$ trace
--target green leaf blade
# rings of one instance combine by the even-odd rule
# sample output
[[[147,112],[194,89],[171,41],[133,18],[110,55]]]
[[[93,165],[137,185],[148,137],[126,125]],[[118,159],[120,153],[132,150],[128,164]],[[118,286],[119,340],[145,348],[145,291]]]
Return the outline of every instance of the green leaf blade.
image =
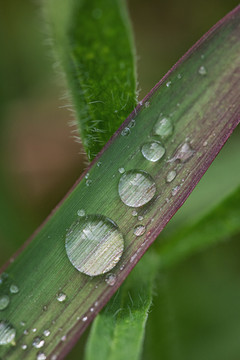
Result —
[[[239,26],[240,8],[237,8],[219,24],[180,61],[145,100],[145,105],[139,106],[131,115],[112,138],[81,178],[74,189],[44,225],[29,245],[8,268],[9,278],[19,286],[20,290],[19,294],[12,298],[10,306],[3,312],[4,320],[9,320],[17,330],[17,348],[11,347],[1,348],[2,356],[7,359],[32,359],[38,351],[31,346],[35,335],[40,336],[48,326],[51,330],[51,337],[45,341],[44,351],[48,356],[55,355],[62,359],[89,323],[115,292],[166,224],[186,199],[209,166],[228,137],[239,122],[239,102],[237,98],[240,84],[236,75],[239,68],[237,42],[239,35]],[[110,287],[106,282],[104,276],[90,278],[80,273],[72,266],[65,252],[65,239],[67,231],[78,217],[77,213],[79,209],[84,209],[86,214],[101,214],[115,221],[124,236],[125,250],[120,261],[112,271],[116,277],[116,282]],[[145,234],[139,237],[134,235],[134,228],[138,225],[140,220],[132,215],[133,208],[125,206],[118,195],[118,186],[121,175],[118,170],[121,166],[127,170],[140,169],[150,174],[156,185],[156,196],[145,206],[138,208],[138,215],[144,218],[140,221],[146,228]],[[172,137],[163,141],[166,150],[165,159],[156,164],[146,160],[142,155],[140,150],[143,143],[153,136],[152,131],[161,112],[173,121],[174,131]],[[184,162],[167,161],[177,157],[179,147],[187,142],[192,146],[193,154]],[[19,325],[21,321],[26,321],[28,329],[37,328],[37,334],[30,332],[28,337],[24,337],[23,330]],[[204,65],[208,72],[206,77],[197,72],[202,64],[201,56],[204,49],[205,55]],[[177,175],[170,185],[166,181],[167,174],[176,166]],[[126,137],[120,134],[126,128],[133,119],[135,125]],[[55,298],[61,290],[67,295],[66,302],[60,303]],[[28,346],[27,351],[23,352],[20,346],[24,341]],[[45,313],[42,309],[44,304],[49,309]],[[182,73],[182,79],[178,78],[178,73]],[[165,86],[170,80],[172,85]]]
[[[114,0],[94,1],[62,1],[51,0],[46,2],[46,11],[58,55],[63,68],[66,74],[76,111],[77,124],[84,147],[90,159],[94,158],[125,119],[132,111],[136,105],[136,81],[134,52],[130,26],[125,1]]]

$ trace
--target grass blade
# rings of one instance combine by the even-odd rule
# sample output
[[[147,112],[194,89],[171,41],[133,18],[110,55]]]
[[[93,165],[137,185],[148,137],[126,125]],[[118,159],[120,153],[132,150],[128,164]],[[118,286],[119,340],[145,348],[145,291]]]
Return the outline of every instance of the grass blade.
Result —
[[[81,1],[49,0],[45,2],[46,14],[50,26],[50,31],[53,35],[56,51],[66,75],[75,107],[78,127],[84,147],[90,159],[94,158],[136,105],[136,82],[134,62],[134,53],[128,16],[126,9],[125,1],[115,0],[105,0]]]
[[[113,298],[109,302],[102,312],[98,315],[93,324],[86,348],[86,353],[85,360],[94,360],[98,354],[98,360],[119,360],[129,358],[133,360],[140,358],[142,348],[145,330],[145,325],[148,317],[148,313],[152,302],[153,283],[158,265],[158,256],[151,252],[148,256],[144,256],[141,262],[137,265]]]
[[[238,97],[240,84],[237,75],[239,71],[238,56],[238,48],[240,8],[237,8],[213,28],[201,41],[197,43],[163,79],[129,117],[92,164],[73,190],[35,236],[33,240],[7,269],[8,278],[2,285],[5,292],[13,281],[21,289],[16,296],[11,296],[11,303],[2,313],[2,320],[10,322],[17,331],[16,336],[17,347],[1,346],[1,356],[7,359],[32,359],[39,350],[32,346],[35,336],[42,336],[43,331],[48,327],[52,334],[45,342],[44,353],[50,358],[54,354],[60,359],[64,356],[97,313],[106,303],[173,215],[186,199],[209,166],[239,121],[239,101]],[[111,287],[105,280],[105,276],[90,277],[80,273],[72,266],[66,254],[64,245],[67,231],[78,218],[78,210],[84,210],[86,214],[101,214],[115,221],[124,237],[124,252],[121,259],[112,271],[115,280]],[[117,191],[120,178],[124,179],[118,169],[124,167],[126,171],[140,169],[150,174],[156,185],[156,195],[145,205],[138,208],[138,216],[142,216],[141,220],[132,214],[133,208],[126,206],[121,200]],[[164,140],[167,161],[151,162],[144,158],[140,150],[143,144],[152,134],[160,113],[171,119],[175,130],[172,136]],[[121,194],[125,202],[131,201],[138,205],[153,195],[154,186],[149,186],[145,199],[136,192],[128,198]],[[147,229],[142,236],[134,236],[134,227],[141,224]],[[24,320],[28,329],[38,329],[26,337],[20,324]],[[58,302],[55,295],[63,291],[67,296],[66,301]],[[166,182],[169,171],[177,171],[175,179],[170,183]],[[207,74],[198,73],[201,66],[205,67]],[[24,342],[29,347],[23,352],[20,346]],[[147,175],[147,180],[141,183],[141,187],[150,181]],[[99,270],[103,264],[98,260]]]

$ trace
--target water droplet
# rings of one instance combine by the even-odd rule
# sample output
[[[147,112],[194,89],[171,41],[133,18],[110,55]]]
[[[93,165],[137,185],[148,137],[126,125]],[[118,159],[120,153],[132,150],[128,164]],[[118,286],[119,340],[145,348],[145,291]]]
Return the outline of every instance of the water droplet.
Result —
[[[39,352],[37,355],[37,360],[46,360],[47,359],[46,355],[42,352]]]
[[[57,355],[52,355],[51,358],[51,360],[57,360]]]
[[[25,326],[27,324],[23,321],[21,321],[20,324],[21,326]]]
[[[145,218],[143,216],[139,215],[138,218],[139,221],[141,221]]]
[[[90,312],[94,312],[94,308],[92,308],[94,307],[90,308]]]
[[[48,330],[44,330],[43,334],[46,338],[47,337],[50,335],[50,331],[47,329]]]
[[[203,145],[205,148],[208,144],[208,141],[204,141]]]
[[[27,345],[25,344],[24,344],[20,347],[24,350],[28,349],[27,348]]]
[[[19,292],[19,289],[17,285],[13,284],[10,286],[10,292],[13,294],[15,294]]]
[[[165,118],[163,118],[160,116],[153,129],[153,133],[156,135],[158,135],[163,139],[165,139],[172,135],[173,131],[173,127],[172,123],[169,119]]]
[[[38,330],[35,328],[33,328],[32,331],[34,333]]]
[[[156,191],[156,187],[155,183],[153,179],[147,172],[140,170],[131,170],[124,173],[121,177],[119,182],[118,189],[119,195],[124,204],[131,207],[140,207],[148,203],[154,196]]]
[[[32,345],[36,348],[40,348],[44,346],[45,342],[44,340],[39,337],[37,337],[33,339],[33,341]]]
[[[109,286],[113,286],[116,282],[117,278],[115,274],[108,274],[105,279],[106,282]]]
[[[146,230],[145,226],[141,225],[139,225],[135,227],[134,230],[134,235],[138,236],[142,236],[145,232]]]
[[[144,104],[145,108],[148,108],[150,106],[150,102],[146,101]]]
[[[133,210],[132,212],[132,216],[136,217],[138,214],[136,210]]]
[[[198,71],[199,74],[202,75],[206,75],[207,73],[206,68],[204,66],[200,66],[199,70]]]
[[[177,186],[173,188],[172,191],[172,196],[175,196],[178,192],[180,190],[180,186]]]
[[[85,210],[83,209],[81,209],[77,211],[77,215],[81,217],[84,216],[85,216]]]
[[[85,176],[85,179],[88,179],[89,178],[89,174],[88,172]]]
[[[70,261],[77,270],[87,275],[94,276],[108,272],[117,264],[121,257],[124,247],[124,239],[116,224],[110,219],[101,215],[89,215],[79,219],[77,222],[73,223],[70,230],[66,236],[66,241],[65,245],[67,254]]]
[[[61,340],[62,342],[66,341],[66,337],[67,338],[65,334],[64,336],[62,336]]]
[[[12,343],[15,338],[16,334],[16,330],[12,327],[12,325],[6,322],[2,321],[0,321],[0,345],[6,345]]]
[[[44,305],[43,307],[43,311],[47,311],[48,309],[47,305]]]
[[[141,149],[142,154],[146,159],[150,161],[155,162],[161,159],[163,156],[165,152],[165,148],[162,146],[160,142],[156,141],[152,141],[144,144],[143,145]]]
[[[6,295],[2,295],[0,298],[0,310],[4,310],[8,305],[10,301],[9,297]]]
[[[177,76],[178,79],[181,79],[182,77],[183,76],[179,73]]]
[[[183,143],[185,144],[178,146],[180,147],[176,150],[175,154],[172,159],[168,160],[168,162],[172,162],[178,160],[182,161],[180,162],[185,162],[191,158],[193,156],[194,152],[188,143]]]
[[[86,186],[90,186],[92,182],[92,180],[88,179],[86,181]]]
[[[82,321],[85,322],[87,321],[88,317],[86,316],[82,318]]]
[[[61,292],[57,294],[57,300],[60,302],[64,302],[66,299],[66,294],[62,292]]]
[[[124,136],[128,136],[130,133],[131,132],[129,128],[127,127],[126,127],[122,130],[121,135]]]
[[[133,128],[135,126],[136,122],[133,118],[129,123],[128,126],[129,128]]]
[[[103,163],[99,161],[98,163],[97,161],[97,167],[100,167],[102,164]]]
[[[30,334],[28,333],[30,332],[26,329],[27,330],[24,330],[23,334],[26,335]]]
[[[118,169],[118,172],[122,174],[125,172],[125,169],[122,167]]]
[[[168,81],[166,84],[167,87],[169,88],[171,85],[171,81]]]
[[[167,174],[166,181],[169,183],[173,181],[175,179],[176,175],[176,171],[174,170],[171,171]]]

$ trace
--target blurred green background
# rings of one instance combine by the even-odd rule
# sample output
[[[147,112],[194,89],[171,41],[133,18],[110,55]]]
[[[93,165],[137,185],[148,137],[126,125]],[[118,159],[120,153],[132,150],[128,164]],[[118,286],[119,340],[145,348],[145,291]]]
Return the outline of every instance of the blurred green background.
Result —
[[[14,253],[40,224],[80,175],[86,164],[86,158],[81,145],[74,140],[74,129],[68,125],[74,117],[66,107],[69,101],[64,98],[65,89],[60,76],[55,73],[55,67],[41,10],[41,2],[26,0],[9,0],[0,3],[0,137],[0,262],[1,266]],[[162,359],[240,359],[240,327],[237,323],[228,329],[229,322],[233,320],[240,294],[236,290],[239,285],[240,270],[237,259],[240,251],[237,239],[229,243],[210,250],[207,255],[199,254],[172,269],[159,280],[159,298],[155,299],[156,317],[162,318],[163,312],[159,311],[167,297],[177,300],[177,306],[173,303],[174,315],[170,314],[170,320],[166,320],[166,327],[173,326],[173,318],[177,319],[178,326],[165,339],[165,330],[161,321],[149,326],[149,333],[164,334],[163,339],[154,346],[147,337],[145,359],[160,359],[160,353],[163,353]],[[228,0],[211,0],[198,2],[186,1],[128,0],[136,43],[139,90],[139,101],[143,98],[179,58],[214,24],[237,5],[238,1]],[[189,199],[167,227],[166,233],[176,230],[181,224],[192,222],[236,188],[240,184],[239,128],[232,137]],[[221,333],[215,342],[208,341],[207,328],[212,334],[222,328],[228,331],[227,345],[232,348],[231,357],[223,352],[218,340],[227,338]],[[205,315],[200,322],[200,331],[192,331],[195,323],[192,318],[199,311]],[[212,317],[212,308],[207,305],[216,303],[221,296],[225,300],[216,308],[216,314]],[[77,348],[68,356],[68,360],[81,358]],[[222,282],[217,291],[211,285],[211,281],[217,283],[220,278]],[[221,258],[225,259],[226,253],[228,257],[226,267],[223,271]],[[191,304],[196,304],[191,317],[188,312]],[[204,280],[210,274],[209,283]]]

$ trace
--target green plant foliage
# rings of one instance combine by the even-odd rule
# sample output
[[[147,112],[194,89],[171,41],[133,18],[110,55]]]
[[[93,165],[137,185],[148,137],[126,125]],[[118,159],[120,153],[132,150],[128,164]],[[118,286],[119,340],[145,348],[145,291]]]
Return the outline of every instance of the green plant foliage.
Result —
[[[91,1],[83,0],[79,1],[73,0],[69,1],[61,0],[47,0],[46,5],[46,16],[52,35],[58,57],[66,74],[75,107],[77,122],[83,144],[89,158],[93,159],[125,119],[128,114],[133,110],[136,104],[136,83],[134,65],[134,53],[129,21],[124,1],[118,0],[95,0]]]
[[[93,324],[86,348],[85,360],[92,360],[96,358],[97,353],[99,360],[118,360],[130,358],[136,360],[140,358],[142,348],[145,330],[145,325],[148,317],[148,313],[152,302],[153,284],[159,262],[158,256],[152,252],[144,256],[140,263],[136,266],[130,275],[104,309],[97,317]]]
[[[238,66],[238,48],[236,40],[239,36],[239,10],[230,14],[196,46],[187,55],[165,78],[126,121],[119,132],[115,134],[102,153],[92,164],[73,190],[47,221],[31,242],[7,269],[8,278],[3,281],[2,289],[7,293],[12,282],[20,288],[18,293],[10,297],[10,304],[2,313],[2,321],[11,323],[16,330],[17,348],[10,345],[1,347],[2,357],[9,359],[32,359],[39,351],[39,347],[32,347],[36,342],[36,336],[41,337],[47,328],[52,334],[44,340],[44,353],[49,357],[55,355],[62,358],[87,325],[117,289],[162,229],[188,196],[212,161],[238,122],[237,111],[239,105],[236,95],[239,91],[239,83],[236,77]],[[75,234],[80,209],[88,216],[98,214],[113,220],[124,237],[124,251],[121,259],[111,271],[111,281],[103,275],[92,277],[79,273],[68,259],[65,249],[65,238]],[[151,139],[160,142],[165,151],[163,158],[156,162],[148,161],[149,153],[144,157],[141,151],[142,145]],[[140,177],[140,182],[133,193],[126,194]],[[138,217],[133,215],[133,207],[127,206],[128,202],[137,206]],[[168,183],[169,171],[176,171],[176,176]],[[26,352],[19,348],[22,344],[27,345]],[[138,193],[139,188],[145,191],[145,196]],[[143,231],[135,228],[139,225],[145,226]],[[24,330],[29,330],[28,336],[24,335]],[[84,220],[93,219],[97,217],[86,217]],[[122,187],[119,196],[119,181]],[[37,329],[34,333],[30,329]]]

